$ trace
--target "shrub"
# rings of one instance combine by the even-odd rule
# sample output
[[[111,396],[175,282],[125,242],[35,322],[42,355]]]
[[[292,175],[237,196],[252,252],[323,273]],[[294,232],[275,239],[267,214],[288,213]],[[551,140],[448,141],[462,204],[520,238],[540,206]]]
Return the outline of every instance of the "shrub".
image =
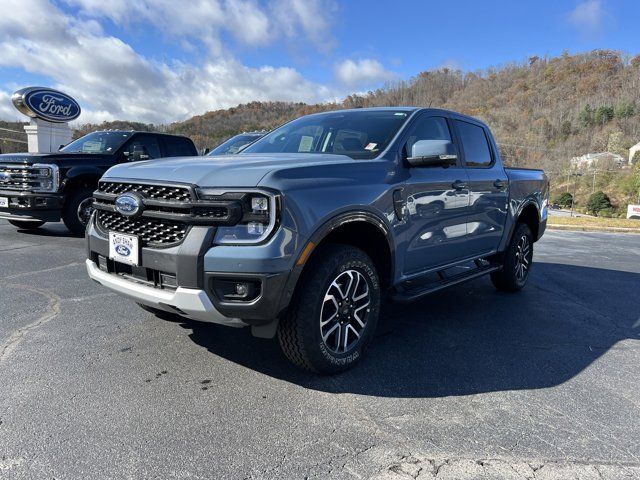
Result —
[[[594,122],[597,124],[603,125],[607,123],[614,118],[614,111],[613,107],[607,106],[601,106],[596,109],[594,116]]]
[[[578,114],[578,119],[581,125],[585,127],[589,127],[593,125],[594,121],[594,112],[590,105],[587,104]]]
[[[555,203],[561,206],[568,207],[570,207],[573,202],[573,198],[571,193],[567,192],[563,192],[558,195],[554,198],[553,203]]]
[[[598,216],[600,212],[604,211],[608,213],[614,209],[609,198],[605,193],[601,191],[597,191],[590,196],[587,202],[586,207],[587,212],[590,212],[597,216]]]
[[[615,107],[614,114],[615,118],[624,118],[633,116],[635,112],[635,105],[632,103],[623,102]]]

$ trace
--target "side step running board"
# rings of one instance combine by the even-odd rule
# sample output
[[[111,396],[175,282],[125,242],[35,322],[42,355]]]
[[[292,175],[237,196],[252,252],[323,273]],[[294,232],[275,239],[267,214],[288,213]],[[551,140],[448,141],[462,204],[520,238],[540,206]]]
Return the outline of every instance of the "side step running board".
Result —
[[[400,291],[395,292],[391,294],[391,300],[398,303],[409,303],[432,293],[454,285],[462,283],[482,276],[495,271],[499,270],[502,266],[489,265],[473,270],[469,273],[460,274],[453,276],[440,275],[441,280],[422,286],[418,286]]]

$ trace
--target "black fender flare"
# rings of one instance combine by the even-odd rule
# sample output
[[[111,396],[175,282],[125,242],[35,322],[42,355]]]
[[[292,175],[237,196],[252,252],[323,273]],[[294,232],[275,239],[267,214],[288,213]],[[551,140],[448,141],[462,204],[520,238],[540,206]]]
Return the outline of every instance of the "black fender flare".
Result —
[[[512,236],[519,219],[523,212],[528,206],[533,205],[536,210],[538,217],[538,221],[541,222],[540,212],[540,208],[538,203],[535,198],[529,197],[519,205],[511,220],[508,230],[507,234],[505,234],[498,251],[502,253],[505,249]]]
[[[316,246],[320,244],[328,235],[336,229],[348,223],[355,222],[365,222],[378,228],[385,237],[387,241],[391,254],[391,275],[395,270],[395,241],[391,232],[391,228],[388,223],[375,212],[367,209],[360,209],[339,213],[327,220],[318,227],[314,231],[305,242],[304,246],[298,255],[289,275],[284,287],[281,299],[279,311],[283,311],[288,306],[306,264],[306,260],[311,256]]]
[[[104,174],[104,170],[94,166],[76,166],[71,168],[66,172],[65,177],[62,183],[64,189],[70,182],[85,178],[88,179],[95,179],[96,183]]]

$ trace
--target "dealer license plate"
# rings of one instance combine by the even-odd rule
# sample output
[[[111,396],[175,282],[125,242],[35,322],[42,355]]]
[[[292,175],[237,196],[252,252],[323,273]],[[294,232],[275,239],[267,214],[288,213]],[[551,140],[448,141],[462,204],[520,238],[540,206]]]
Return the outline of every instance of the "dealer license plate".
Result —
[[[115,261],[135,266],[139,266],[139,238],[136,236],[122,234],[114,232],[109,232],[109,258]]]

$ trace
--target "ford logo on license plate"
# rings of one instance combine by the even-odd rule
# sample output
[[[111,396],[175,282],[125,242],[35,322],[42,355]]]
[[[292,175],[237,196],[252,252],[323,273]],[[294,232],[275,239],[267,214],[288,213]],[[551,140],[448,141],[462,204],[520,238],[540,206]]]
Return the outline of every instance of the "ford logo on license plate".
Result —
[[[128,247],[124,245],[118,245],[114,247],[117,254],[124,256],[122,257],[127,257],[131,255],[131,249]]]

